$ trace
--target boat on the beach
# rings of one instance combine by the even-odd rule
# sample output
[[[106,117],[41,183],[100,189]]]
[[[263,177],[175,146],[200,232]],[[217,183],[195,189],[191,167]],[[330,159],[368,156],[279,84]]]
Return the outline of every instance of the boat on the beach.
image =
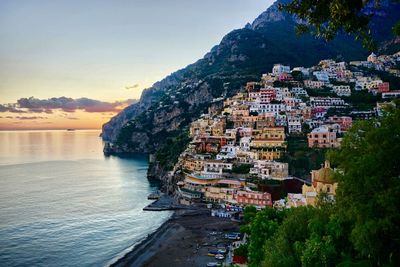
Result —
[[[160,197],[160,193],[158,192],[155,192],[151,193],[149,196],[148,194],[148,199],[151,200],[158,200]]]

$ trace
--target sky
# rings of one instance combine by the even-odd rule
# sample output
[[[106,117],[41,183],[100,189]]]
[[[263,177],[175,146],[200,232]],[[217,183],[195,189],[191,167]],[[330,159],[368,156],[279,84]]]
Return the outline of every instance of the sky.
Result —
[[[199,59],[221,40],[224,35],[233,29],[242,28],[247,22],[251,22],[273,2],[272,0],[123,0],[116,1],[89,0],[1,0],[0,5],[0,130],[9,129],[52,129],[75,128],[98,128],[123,108],[139,98],[142,90],[171,73]]]

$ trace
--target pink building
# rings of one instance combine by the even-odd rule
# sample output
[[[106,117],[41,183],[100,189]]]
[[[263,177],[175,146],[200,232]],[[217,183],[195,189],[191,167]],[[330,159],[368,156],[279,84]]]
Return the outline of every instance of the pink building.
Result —
[[[279,73],[278,80],[281,81],[289,81],[293,80],[293,76],[292,78],[291,74],[285,72],[280,74]]]
[[[312,132],[308,134],[308,147],[325,148],[334,148],[339,146],[339,144],[336,137],[336,132],[332,131],[327,125],[323,125],[313,130],[312,131]]]
[[[269,103],[273,100],[276,99],[276,90],[273,88],[264,88],[260,90],[260,97],[261,103]]]
[[[312,108],[311,111],[311,117],[314,118],[321,118],[325,116],[327,112],[327,109],[322,107],[318,107],[316,108]]]
[[[347,131],[350,127],[351,129],[352,123],[352,118],[347,116],[336,116],[336,115],[328,118],[327,122],[330,123],[334,124],[335,123],[340,125],[340,130],[343,131]]]
[[[390,86],[388,82],[385,82],[378,84],[378,92],[380,93],[389,92],[390,90]]]
[[[258,207],[264,208],[268,206],[272,207],[272,203],[271,194],[267,193],[268,192],[247,191],[237,191],[237,192],[234,197],[239,205],[244,205],[244,206],[248,205],[252,205]]]

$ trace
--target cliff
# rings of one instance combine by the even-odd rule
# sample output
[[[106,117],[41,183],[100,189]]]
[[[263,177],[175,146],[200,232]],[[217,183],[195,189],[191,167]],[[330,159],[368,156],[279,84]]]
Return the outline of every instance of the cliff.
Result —
[[[270,7],[251,23],[242,28],[229,33],[201,59],[185,68],[173,73],[144,91],[139,102],[128,107],[113,118],[103,126],[102,138],[109,143],[105,148],[106,153],[115,153],[138,152],[151,153],[155,155],[155,160],[150,167],[149,174],[155,177],[157,172],[164,177],[188,142],[186,133],[188,124],[209,108],[215,98],[225,97],[234,95],[242,85],[248,81],[255,80],[263,73],[270,71],[274,63],[280,63],[287,64],[293,67],[298,66],[310,66],[325,58],[342,59],[348,61],[367,57],[368,53],[360,44],[347,35],[338,35],[334,41],[328,43],[309,35],[297,36],[294,27],[296,23],[296,18],[278,10],[278,3],[287,1],[279,0]],[[386,5],[374,18],[372,25],[376,28],[374,32],[380,42],[392,40],[391,29],[394,19],[400,17],[400,9],[397,5]]]

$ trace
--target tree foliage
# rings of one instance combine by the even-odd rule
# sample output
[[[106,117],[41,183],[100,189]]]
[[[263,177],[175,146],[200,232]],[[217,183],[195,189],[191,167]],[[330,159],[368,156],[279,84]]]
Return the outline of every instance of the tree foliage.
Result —
[[[381,118],[374,120],[357,122],[345,136],[339,149],[330,151],[328,155],[337,170],[334,177],[338,183],[338,188],[335,202],[326,201],[330,199],[320,195],[317,207],[299,207],[279,212],[268,209],[258,212],[254,209],[245,210],[245,220],[248,224],[244,228],[249,236],[248,254],[251,266],[400,266],[400,150],[400,109],[392,108]]]
[[[336,34],[342,31],[352,35],[361,40],[364,46],[370,50],[374,50],[376,46],[373,39],[370,28],[370,22],[375,12],[379,12],[381,1],[377,0],[368,1],[360,0],[293,0],[286,4],[281,5],[281,9],[296,15],[303,21],[297,25],[297,32],[300,33],[310,32],[314,33],[317,37],[321,37],[329,41],[335,38]],[[393,32],[398,35],[400,31],[398,23],[393,27]]]
[[[366,258],[380,265],[387,263],[399,262],[400,258],[400,171],[400,109],[396,108],[389,112],[380,120],[360,121],[347,133],[339,150],[330,152],[330,157],[342,171],[335,176],[339,183],[337,202],[339,213],[342,219],[353,223],[350,239],[360,257]]]

